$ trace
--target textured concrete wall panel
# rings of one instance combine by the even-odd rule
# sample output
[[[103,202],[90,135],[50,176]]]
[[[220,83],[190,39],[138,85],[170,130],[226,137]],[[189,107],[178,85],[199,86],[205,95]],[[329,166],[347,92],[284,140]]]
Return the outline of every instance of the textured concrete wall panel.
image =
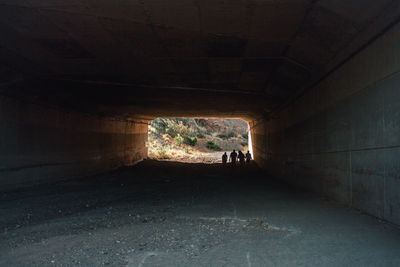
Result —
[[[18,100],[0,96],[0,179],[1,191],[24,185],[25,186],[41,182],[51,181],[68,177],[77,177],[112,169],[124,165],[130,165],[147,156],[147,150],[145,144],[147,137],[147,124],[116,120],[75,112],[67,112],[32,104],[22,103]]]
[[[384,212],[384,182],[385,184],[384,168],[385,162],[383,150],[365,150],[352,153],[352,205],[361,210],[365,211],[378,217],[383,218]]]
[[[280,112],[274,115],[275,119],[258,123],[254,130],[262,129],[269,138],[266,146],[262,150],[262,135],[257,138],[255,144],[258,148],[258,153],[269,155],[263,165],[268,172],[293,184],[316,192],[378,217],[400,224],[400,151],[400,48],[398,44],[400,40],[400,26],[396,26],[354,57],[315,87],[309,90],[299,99]]]
[[[400,225],[400,195],[399,191],[400,185],[400,148],[396,148],[392,149],[384,150],[385,170],[385,177],[384,200],[385,202],[384,217],[389,220]]]

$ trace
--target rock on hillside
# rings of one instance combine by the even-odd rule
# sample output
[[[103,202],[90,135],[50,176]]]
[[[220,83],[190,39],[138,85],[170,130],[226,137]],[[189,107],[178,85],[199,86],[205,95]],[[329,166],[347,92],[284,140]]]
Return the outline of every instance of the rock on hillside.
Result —
[[[173,118],[159,118],[152,121],[151,125],[156,131],[159,134],[165,133],[165,129],[178,127],[181,122],[184,128],[185,127],[193,132],[203,133],[205,129],[207,133],[211,135],[214,134],[228,134],[232,132],[238,135],[245,135],[248,131],[248,125],[245,121],[238,119],[195,119]]]
[[[197,124],[207,129],[208,132],[222,134],[227,134],[231,132],[242,135],[248,132],[248,126],[247,122],[244,121],[239,119],[197,119]]]

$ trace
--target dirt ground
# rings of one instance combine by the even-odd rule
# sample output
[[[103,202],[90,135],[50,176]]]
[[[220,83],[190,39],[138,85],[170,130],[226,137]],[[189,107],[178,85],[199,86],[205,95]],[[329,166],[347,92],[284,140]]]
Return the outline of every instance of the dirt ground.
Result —
[[[207,164],[218,164],[222,162],[222,156],[224,152],[225,151],[213,152],[201,152],[197,151],[196,153],[177,155],[176,154],[173,158],[160,160],[160,159],[157,160],[162,161],[173,162],[188,163],[192,163],[196,164],[200,163]],[[231,151],[227,151],[228,157]]]
[[[267,177],[254,166],[243,168],[224,168],[220,165],[190,164],[147,160],[134,167],[121,169],[92,177],[37,186],[0,194],[0,266],[103,266],[243,266],[247,267],[262,266],[400,266],[400,230],[394,226],[340,205],[296,190]]]

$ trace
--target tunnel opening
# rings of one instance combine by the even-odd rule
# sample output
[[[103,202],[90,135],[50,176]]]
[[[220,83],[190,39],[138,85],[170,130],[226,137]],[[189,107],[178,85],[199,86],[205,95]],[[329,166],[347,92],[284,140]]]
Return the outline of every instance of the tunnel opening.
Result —
[[[184,162],[189,163],[199,163],[214,164],[222,162],[222,155],[225,153],[230,154],[233,150],[240,151],[244,154],[253,152],[250,134],[250,128],[249,123],[241,119],[225,118],[163,118],[159,117],[149,122],[147,147],[148,149],[148,155],[150,159]]]
[[[2,0],[0,4],[0,182],[0,266],[45,266],[49,265],[120,266],[400,266],[400,109],[400,0],[354,0],[186,1],[41,0],[29,1]],[[230,131],[202,136],[188,133],[157,134],[163,144],[153,149],[149,122],[157,118],[190,119],[241,118],[249,123],[248,147],[256,163],[242,168],[223,168],[200,153],[215,153],[219,163],[223,152],[236,147],[223,147],[229,140]],[[236,149],[246,150],[238,139]],[[152,156],[169,158],[161,160],[147,159]]]

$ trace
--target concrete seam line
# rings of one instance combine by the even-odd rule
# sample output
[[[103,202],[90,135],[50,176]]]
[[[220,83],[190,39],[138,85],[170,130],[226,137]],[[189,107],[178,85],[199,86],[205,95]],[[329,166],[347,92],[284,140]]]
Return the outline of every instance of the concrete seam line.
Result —
[[[332,154],[337,153],[356,152],[366,151],[377,150],[384,150],[395,149],[400,148],[400,145],[396,145],[398,146],[379,147],[368,148],[358,149],[340,150],[333,151],[319,152],[301,153],[272,153],[270,154],[279,155],[296,155],[300,156],[305,155],[310,155],[317,154],[315,155]]]
[[[126,120],[115,118],[111,118],[108,116],[101,116],[95,113],[91,113],[86,111],[72,110],[68,110],[57,107],[59,106],[54,106],[38,102],[32,101],[28,101],[24,99],[20,99],[16,97],[8,95],[3,92],[0,92],[0,97],[4,98],[11,99],[20,103],[37,106],[40,107],[59,112],[68,113],[74,113],[83,114],[96,118],[104,119],[105,121],[122,122],[133,122],[137,124],[142,124],[147,125],[149,124],[141,121],[130,120]]]
[[[373,36],[366,42],[342,61],[340,62],[315,82],[305,88],[299,92],[299,94],[284,104],[279,106],[270,112],[273,113],[277,113],[296,101],[302,97],[308,91],[313,88],[314,88],[332,74],[334,73],[348,62],[367,48],[376,41],[383,35],[388,32],[400,22],[400,17],[397,17],[382,30]]]

